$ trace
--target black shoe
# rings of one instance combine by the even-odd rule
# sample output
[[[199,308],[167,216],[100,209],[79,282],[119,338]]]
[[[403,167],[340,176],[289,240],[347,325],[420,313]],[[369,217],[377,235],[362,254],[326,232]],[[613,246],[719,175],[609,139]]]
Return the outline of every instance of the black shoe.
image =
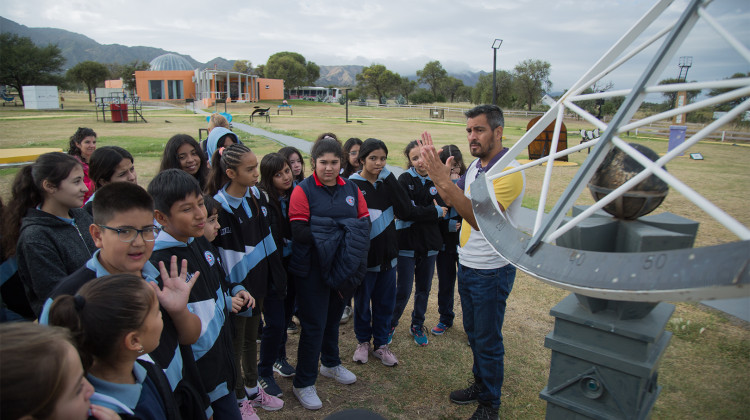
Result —
[[[295,376],[296,372],[295,368],[291,366],[288,362],[286,358],[281,359],[277,359],[273,366],[273,370],[281,376],[287,378]]]
[[[295,334],[299,332],[299,328],[297,324],[292,321],[290,321],[287,327],[287,334]]]
[[[497,420],[499,417],[499,408],[494,408],[490,405],[486,405],[480,401],[476,410],[473,414],[468,420]]]
[[[481,390],[481,386],[474,380],[469,380],[468,382],[469,386],[467,388],[463,389],[456,390],[450,393],[450,400],[455,403],[460,404],[466,404],[476,402],[479,394]]]

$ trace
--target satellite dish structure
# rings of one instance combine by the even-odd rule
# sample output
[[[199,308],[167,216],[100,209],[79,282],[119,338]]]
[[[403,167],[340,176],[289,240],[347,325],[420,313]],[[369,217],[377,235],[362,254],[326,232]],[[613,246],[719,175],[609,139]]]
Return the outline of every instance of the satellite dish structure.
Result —
[[[750,64],[750,50],[727,31],[706,11],[709,1],[692,0],[679,18],[639,44],[637,40],[662,14],[673,1],[661,0],[653,7],[606,52],[494,166],[471,185],[472,203],[480,230],[496,250],[519,269],[543,281],[585,296],[624,301],[656,302],[665,300],[684,301],[742,297],[750,294],[750,229],[664,169],[664,165],[710,134],[750,109],[750,99],[745,100],[654,162],[619,137],[621,133],[681,114],[750,96],[750,78],[743,78],[663,85],[658,85],[658,78],[698,20],[702,19],[742,57]],[[738,237],[737,241],[719,245],[668,251],[623,253],[576,250],[555,245],[557,239],[652,174],[658,177]],[[492,180],[514,172],[542,164],[589,147],[593,149],[550,212],[545,214],[553,165],[546,165],[533,233],[529,235],[517,229],[503,217],[492,194]],[[563,220],[612,147],[618,148],[643,166],[642,171],[593,205],[568,221]],[[565,110],[573,112],[602,131],[601,137],[549,155],[508,171],[503,171],[551,122],[556,121],[551,149],[556,151]],[[731,90],[725,93],[630,122],[647,94],[719,88]],[[581,93],[652,45],[659,45],[656,52],[632,89],[586,94]],[[576,102],[624,96],[625,100],[610,123],[604,123],[578,106]]]

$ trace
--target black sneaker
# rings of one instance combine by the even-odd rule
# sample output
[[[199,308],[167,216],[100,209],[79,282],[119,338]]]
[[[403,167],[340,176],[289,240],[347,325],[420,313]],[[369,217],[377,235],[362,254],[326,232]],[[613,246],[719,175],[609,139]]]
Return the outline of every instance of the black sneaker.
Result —
[[[263,389],[267,394],[274,396],[278,398],[282,397],[283,395],[281,388],[278,385],[273,377],[274,376],[264,377],[258,376],[258,383]]]
[[[468,382],[469,386],[467,388],[463,389],[456,390],[450,393],[450,400],[455,403],[460,404],[466,404],[476,402],[479,394],[481,390],[481,386],[477,384],[475,380],[469,380]]]
[[[299,331],[299,326],[295,323],[292,321],[290,321],[287,327],[287,334],[297,334]]]
[[[476,410],[473,414],[468,420],[497,420],[499,417],[499,408],[494,408],[490,405],[486,405],[480,401]]]
[[[295,368],[291,366],[288,362],[286,358],[282,358],[284,359],[279,359],[274,363],[273,368],[274,372],[278,373],[281,377],[287,378],[295,376],[296,372]]]

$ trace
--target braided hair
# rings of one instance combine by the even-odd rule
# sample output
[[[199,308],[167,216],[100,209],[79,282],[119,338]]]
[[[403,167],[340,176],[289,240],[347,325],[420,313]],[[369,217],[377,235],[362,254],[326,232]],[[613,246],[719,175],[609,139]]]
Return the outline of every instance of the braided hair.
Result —
[[[206,194],[214,195],[226,184],[231,180],[226,173],[227,169],[237,170],[241,162],[242,156],[248,153],[252,153],[252,150],[243,144],[233,144],[226,148],[218,150],[212,157],[211,168],[205,190]]]

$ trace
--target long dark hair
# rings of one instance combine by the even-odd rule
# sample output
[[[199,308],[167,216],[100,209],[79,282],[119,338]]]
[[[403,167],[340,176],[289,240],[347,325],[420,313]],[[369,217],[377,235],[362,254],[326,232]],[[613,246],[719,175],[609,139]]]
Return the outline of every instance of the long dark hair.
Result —
[[[19,238],[21,222],[29,208],[34,208],[44,202],[44,196],[43,181],[48,181],[52,186],[57,186],[68,177],[73,169],[81,164],[75,157],[59,152],[53,152],[40,155],[35,162],[22,168],[17,174],[11,188],[11,199],[6,206],[3,227],[2,243],[6,258],[15,255],[17,242]]]
[[[305,178],[304,174],[305,170],[305,163],[302,155],[299,150],[292,146],[288,146],[280,149],[278,153],[285,157],[289,161],[292,155],[296,154],[298,157],[302,166],[302,169],[299,175],[293,177],[295,181],[300,182]]]
[[[358,145],[361,147],[363,143],[359,138],[350,138],[344,143],[343,147],[344,161],[342,167],[343,171],[342,173],[342,177],[347,178],[358,169],[354,167],[350,164],[349,158],[349,154],[353,146]],[[359,161],[359,156],[357,160]]]
[[[240,164],[243,155],[247,153],[252,153],[252,150],[243,144],[234,144],[224,149],[222,153],[214,153],[211,169],[205,188],[204,193],[213,195],[217,193],[230,179],[226,173],[227,169],[236,170]]]
[[[359,152],[358,159],[363,167],[364,166],[364,162],[368,155],[374,151],[382,149],[385,153],[387,158],[388,153],[388,149],[385,143],[378,139],[372,138],[368,138],[362,145]]]
[[[463,175],[466,171],[466,167],[460,149],[455,145],[444,145],[439,153],[439,157],[443,163],[446,163],[447,159],[452,156],[454,157],[453,162],[459,165],[459,175]]]
[[[185,134],[176,134],[170,138],[166,144],[160,167],[159,172],[173,168],[182,170],[178,157],[177,150],[183,145],[187,143],[194,147],[200,159],[201,163],[199,170],[194,176],[199,182],[202,188],[206,185],[206,181],[208,173],[207,159],[202,149],[197,141],[192,136]]]
[[[282,155],[278,153],[271,153],[265,155],[262,159],[260,165],[260,178],[259,185],[263,190],[267,192],[271,199],[271,205],[275,206],[281,215],[279,202],[280,194],[274,186],[273,181],[275,174],[282,170],[285,165],[291,167],[287,159]],[[292,188],[285,192],[285,195],[290,196]]]
[[[69,328],[78,347],[84,369],[88,369],[95,358],[110,362],[116,356],[116,350],[121,338],[129,332],[139,330],[143,324],[154,303],[155,292],[141,277],[130,274],[116,274],[97,278],[85,284],[75,295],[63,295],[56,298],[49,311],[49,324]]]
[[[134,158],[128,151],[121,147],[117,146],[105,146],[97,148],[91,156],[89,166],[89,177],[95,184],[97,189],[102,186],[102,182],[109,182],[114,174],[116,168],[122,160],[129,159],[131,163],[134,163]]]
[[[412,167],[411,161],[409,157],[410,151],[416,147],[418,147],[418,143],[417,140],[412,140],[412,141],[408,143],[403,152],[407,162],[407,166],[406,167],[407,169]]]
[[[83,127],[79,127],[75,133],[70,137],[69,144],[68,155],[76,156],[82,160],[83,160],[79,146],[84,138],[92,136],[96,138],[97,134],[90,128]]]

